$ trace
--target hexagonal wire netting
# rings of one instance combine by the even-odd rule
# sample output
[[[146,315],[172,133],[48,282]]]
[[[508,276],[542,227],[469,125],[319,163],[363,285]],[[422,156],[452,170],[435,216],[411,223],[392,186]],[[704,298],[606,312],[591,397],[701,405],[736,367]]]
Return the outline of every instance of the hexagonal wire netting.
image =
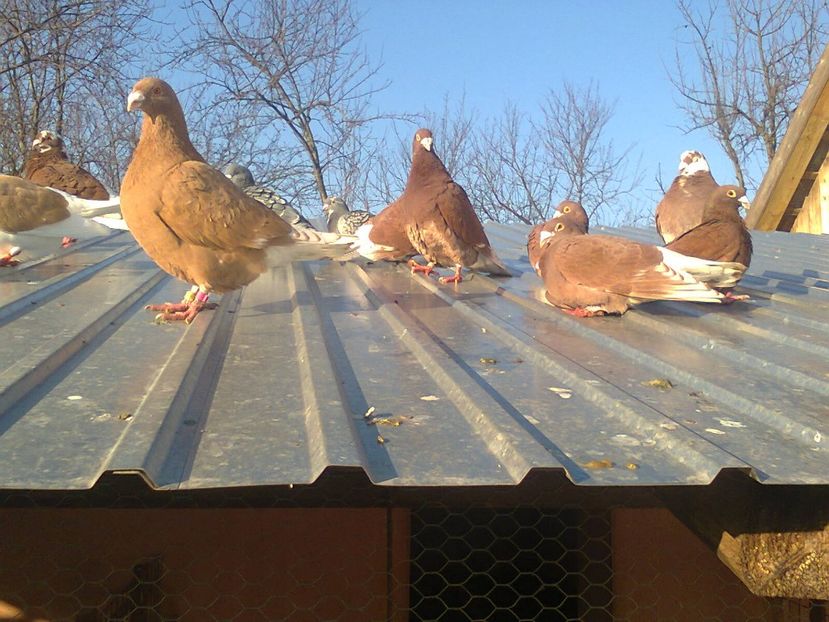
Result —
[[[15,507],[0,509],[0,619],[39,621],[290,621],[508,621],[631,620],[814,621],[827,619],[825,604],[754,597],[725,566],[666,510],[626,508],[608,510],[550,509],[539,507],[492,508],[470,505],[455,507],[431,503],[411,507],[201,507],[194,505],[143,508]]]

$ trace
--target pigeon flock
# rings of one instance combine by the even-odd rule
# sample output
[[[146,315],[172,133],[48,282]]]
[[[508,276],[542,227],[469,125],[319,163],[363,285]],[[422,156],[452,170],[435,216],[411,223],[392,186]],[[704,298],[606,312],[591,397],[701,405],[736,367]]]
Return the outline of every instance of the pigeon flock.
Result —
[[[433,274],[436,266],[454,270],[451,276],[439,276],[440,283],[461,283],[464,269],[500,277],[514,276],[493,249],[464,189],[454,181],[435,151],[433,133],[425,127],[415,131],[409,175],[400,196],[377,214],[350,209],[340,196],[324,200],[325,231],[321,231],[273,189],[257,185],[248,167],[233,162],[220,171],[208,164],[191,143],[183,110],[171,85],[156,77],[139,79],[128,96],[127,111],[142,112],[141,134],[117,196],[112,196],[94,176],[69,160],[61,137],[50,131],[39,132],[27,154],[22,177],[0,175],[0,268],[47,255],[82,238],[107,233],[110,227],[128,228],[147,255],[165,271],[192,286],[181,301],[147,306],[162,321],[192,321],[204,309],[214,307],[208,297],[247,285],[272,266],[313,259],[351,260],[359,256],[375,261],[408,262],[412,273]],[[656,300],[727,303],[748,298],[732,292],[751,261],[752,241],[738,209],[747,203],[743,187],[717,184],[702,153],[688,150],[681,155],[678,174],[655,209],[656,228],[665,246],[645,244],[617,236],[590,234],[588,214],[577,201],[562,200],[549,220],[532,228],[527,239],[527,258],[543,285],[535,290],[539,300],[578,317],[625,313],[632,306]]]

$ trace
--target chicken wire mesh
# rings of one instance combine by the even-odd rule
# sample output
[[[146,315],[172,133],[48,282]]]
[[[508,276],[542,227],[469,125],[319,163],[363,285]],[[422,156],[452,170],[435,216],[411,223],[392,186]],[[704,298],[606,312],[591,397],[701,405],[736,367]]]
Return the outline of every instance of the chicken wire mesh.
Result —
[[[417,494],[379,507],[374,499],[351,498],[342,488],[320,507],[306,507],[301,496],[291,502],[259,495],[254,502],[239,491],[219,491],[208,496],[122,494],[90,502],[82,495],[8,495],[0,501],[0,620],[70,621],[336,621],[520,621],[619,620],[826,621],[824,603],[762,598],[752,595],[692,533],[664,509],[616,506],[610,508],[550,507],[540,503],[490,507],[484,502],[417,501]]]

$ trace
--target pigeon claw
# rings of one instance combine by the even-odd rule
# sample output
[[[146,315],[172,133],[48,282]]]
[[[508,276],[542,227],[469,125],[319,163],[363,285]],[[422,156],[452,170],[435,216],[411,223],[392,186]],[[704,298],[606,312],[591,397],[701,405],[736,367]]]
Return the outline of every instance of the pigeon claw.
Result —
[[[61,246],[62,248],[66,248],[77,242],[77,238],[72,237],[68,236],[64,236],[61,242]]]
[[[15,258],[20,254],[22,250],[20,247],[11,247],[4,255],[0,256],[0,267],[12,267],[18,265],[21,261]]]
[[[183,321],[187,324],[192,323],[196,316],[203,310],[212,310],[219,306],[215,303],[209,303],[205,301],[194,300],[188,303],[168,303],[148,305],[144,309],[160,312],[154,318],[155,323],[164,323],[176,321]]]
[[[460,266],[456,266],[454,275],[446,277],[441,277],[438,279],[441,284],[458,283],[464,280],[463,279]]]
[[[590,310],[580,307],[572,309],[561,309],[566,313],[567,313],[576,317],[585,318],[602,316],[606,315],[606,312],[602,310]]]
[[[410,266],[412,275],[413,274],[420,272],[424,273],[427,276],[431,275],[434,271],[434,263],[431,262],[424,266],[420,264],[413,259],[408,260],[408,266]]]
[[[731,304],[738,301],[743,301],[750,300],[750,296],[746,294],[736,295],[731,290],[724,292],[724,296],[721,300],[721,304]]]

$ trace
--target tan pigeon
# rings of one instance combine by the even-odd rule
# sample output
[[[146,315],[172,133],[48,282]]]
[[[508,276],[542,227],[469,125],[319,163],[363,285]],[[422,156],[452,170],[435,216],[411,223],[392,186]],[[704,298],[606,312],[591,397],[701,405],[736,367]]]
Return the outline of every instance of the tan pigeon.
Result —
[[[192,321],[206,305],[210,292],[228,292],[250,283],[271,266],[298,260],[340,257],[348,252],[353,239],[305,228],[294,228],[265,206],[247,195],[221,172],[207,164],[191,143],[182,108],[172,87],[161,79],[149,77],[137,82],[128,97],[127,111],[142,110],[143,120],[140,139],[124,178],[121,190],[122,213],[130,229],[143,249],[164,271],[193,285],[181,303],[150,305],[149,309],[159,312],[158,319]]]
[[[49,255],[81,239],[107,235],[111,232],[110,228],[92,221],[91,218],[118,210],[118,198],[105,201],[86,200],[55,189],[44,187],[19,177],[0,175],[0,266],[12,266],[22,261],[29,261]]]

